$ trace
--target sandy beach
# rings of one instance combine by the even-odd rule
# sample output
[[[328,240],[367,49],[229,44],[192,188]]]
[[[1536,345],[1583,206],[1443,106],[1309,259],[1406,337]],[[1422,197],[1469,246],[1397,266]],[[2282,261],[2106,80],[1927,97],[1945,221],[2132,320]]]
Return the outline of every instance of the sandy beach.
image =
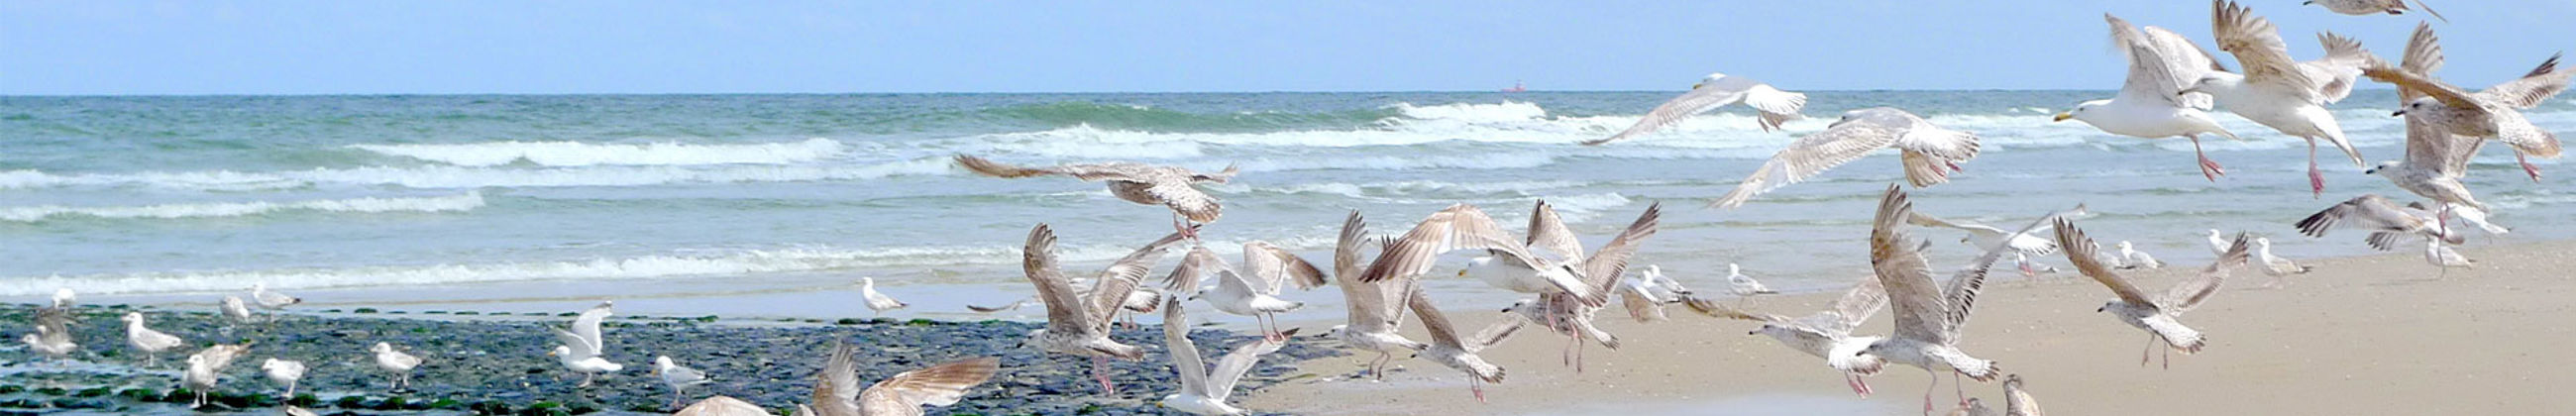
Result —
[[[2093,310],[2112,297],[2107,290],[2071,271],[2024,282],[2016,272],[1989,284],[1968,324],[1963,348],[2022,376],[2049,414],[2098,415],[2209,414],[2548,414],[2550,394],[2576,380],[2576,375],[2544,369],[2571,360],[2556,347],[2576,342],[2576,330],[2564,325],[2576,285],[2570,273],[2576,240],[2465,246],[2459,251],[2481,262],[2476,270],[2455,270],[2442,278],[2414,252],[2305,261],[2316,269],[2280,289],[2259,288],[2271,278],[2252,268],[2240,269],[2219,297],[2182,318],[2209,335],[2209,348],[2197,355],[2174,354],[2169,369],[2136,363],[2147,335]],[[1249,408],[1308,414],[1578,414],[1614,411],[1633,414],[1915,414],[1928,380],[1920,369],[1893,365],[1870,381],[1877,395],[1855,399],[1818,359],[1782,347],[1767,337],[1745,335],[1758,324],[1707,318],[1676,307],[1673,321],[1643,325],[1605,310],[1605,329],[1622,338],[1623,350],[1590,349],[1584,374],[1559,364],[1560,338],[1525,334],[1483,354],[1510,372],[1505,384],[1486,387],[1490,403],[1476,403],[1457,372],[1414,359],[1380,383],[1347,380],[1294,382],[1267,389],[1246,403]],[[2208,259],[2176,252],[2165,269],[2133,273],[2143,289],[2158,292]],[[1820,310],[1833,294],[1808,294],[1759,299],[1756,309],[1793,316]],[[1317,359],[1300,365],[1304,371],[1345,377],[1356,374],[1366,356]],[[1448,313],[1468,329],[1496,320],[1499,314],[1451,307]],[[1967,393],[1995,406],[2003,402],[2001,384],[1969,382]],[[1952,388],[1945,374],[1933,400],[1944,413],[1952,407]],[[1891,320],[1882,312],[1859,332],[1884,335]],[[1960,259],[1935,256],[1936,268],[1954,267]],[[2337,234],[2325,243],[2359,237]]]

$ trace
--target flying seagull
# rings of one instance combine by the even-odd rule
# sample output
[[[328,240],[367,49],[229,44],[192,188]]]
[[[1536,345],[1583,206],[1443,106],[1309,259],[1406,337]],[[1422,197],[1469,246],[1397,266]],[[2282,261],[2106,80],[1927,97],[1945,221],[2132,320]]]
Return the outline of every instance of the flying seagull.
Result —
[[[1801,117],[1798,113],[1806,102],[1806,94],[1779,90],[1763,83],[1746,78],[1718,73],[1712,73],[1693,86],[1691,90],[1664,103],[1651,110],[1634,125],[1611,137],[1581,142],[1585,145],[1597,145],[1643,135],[1679,122],[1690,116],[1740,101],[1760,112],[1759,124],[1766,132],[1778,129],[1783,122]]]

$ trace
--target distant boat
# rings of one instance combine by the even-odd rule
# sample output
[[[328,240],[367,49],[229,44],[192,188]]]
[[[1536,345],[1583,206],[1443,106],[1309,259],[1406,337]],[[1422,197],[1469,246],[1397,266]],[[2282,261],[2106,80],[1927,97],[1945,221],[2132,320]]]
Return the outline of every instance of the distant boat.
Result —
[[[1518,93],[1528,91],[1520,81],[1516,80],[1515,85],[1509,88],[1500,90],[1500,92],[1509,93]]]

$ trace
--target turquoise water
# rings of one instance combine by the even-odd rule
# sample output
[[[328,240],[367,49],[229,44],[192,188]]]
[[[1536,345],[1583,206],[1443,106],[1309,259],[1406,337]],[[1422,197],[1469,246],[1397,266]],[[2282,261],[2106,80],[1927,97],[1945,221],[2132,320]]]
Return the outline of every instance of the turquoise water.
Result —
[[[262,282],[281,289],[385,300],[544,302],[606,296],[668,299],[668,310],[763,314],[843,313],[855,305],[795,306],[798,301],[834,303],[857,276],[870,276],[918,306],[901,314],[953,314],[960,302],[1001,303],[1028,290],[1017,272],[1018,246],[1032,224],[1054,223],[1070,261],[1091,268],[1169,230],[1166,211],[1117,201],[1096,185],[1065,179],[1004,180],[967,176],[946,159],[961,152],[1021,163],[1133,160],[1213,170],[1235,164],[1246,173],[1209,191],[1227,201],[1226,217],[1205,232],[1211,247],[1231,257],[1243,240],[1268,240],[1323,261],[1342,214],[1360,208],[1382,232],[1393,232],[1450,203],[1476,203],[1515,227],[1536,199],[1555,203],[1595,245],[1654,201],[1667,203],[1664,229],[1637,258],[1692,282],[1735,262],[1778,287],[1817,290],[1866,272],[1863,238],[1876,190],[1901,179],[1892,153],[1873,156],[1727,211],[1702,208],[1794,136],[1816,131],[1845,109],[1886,104],[1985,137],[1985,153],[1949,184],[1916,192],[1924,212],[1990,222],[2014,220],[2086,201],[2099,216],[2087,222],[2098,238],[2130,240],[2171,263],[2202,262],[2204,228],[2272,234],[2282,255],[2359,254],[2358,237],[2298,238],[2289,223],[2359,192],[2405,195],[2384,180],[2329,157],[2327,199],[2306,195],[2304,143],[2234,117],[2221,116],[2248,141],[2208,144],[2233,175],[2211,184],[2192,167],[2189,142],[2111,137],[2076,123],[2050,123],[2049,113],[2109,92],[2031,92],[1819,92],[1787,133],[1762,133],[1739,107],[1702,116],[1649,138],[1594,148],[1569,143],[1613,133],[1674,92],[1144,94],[0,98],[0,276],[0,297],[24,301],[66,286],[94,296],[189,300]],[[2490,145],[2469,180],[2516,239],[2564,238],[2575,197],[2558,176],[2536,184],[2521,178],[2507,151]],[[2348,132],[2372,161],[2400,158],[2400,126],[2388,91],[2364,91],[2336,108]],[[2576,106],[2559,99],[2531,113],[2545,129],[2576,129]],[[1499,298],[1502,294],[1443,275],[1440,288],[1464,302]],[[1931,231],[1943,263],[1969,255],[1950,231]],[[1309,302],[1338,302],[1334,290],[1291,295]],[[691,302],[745,296],[782,302]],[[2538,161],[2552,173],[2567,175],[2559,161]]]

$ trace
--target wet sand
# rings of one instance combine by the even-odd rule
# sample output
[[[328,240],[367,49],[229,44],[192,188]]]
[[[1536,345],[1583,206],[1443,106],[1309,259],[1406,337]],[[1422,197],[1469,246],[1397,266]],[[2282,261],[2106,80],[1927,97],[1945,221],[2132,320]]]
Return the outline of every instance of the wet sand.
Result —
[[[2576,263],[2576,240],[2501,244],[2475,243],[2459,251],[2481,262],[2475,270],[2454,270],[2438,281],[2419,251],[2307,261],[2316,271],[2293,277],[2285,289],[2260,288],[2272,278],[2251,267],[2238,270],[2219,296],[2181,319],[2209,335],[2209,346],[2199,355],[2173,354],[2170,369],[2137,362],[2149,336],[2094,310],[2112,296],[2106,289],[2070,271],[2026,281],[2012,271],[1989,284],[1965,330],[1964,349],[2021,376],[2050,415],[2228,414],[2538,414],[2555,412],[2556,394],[2576,378],[2561,367],[2576,361],[2562,346],[2576,344]],[[1340,380],[1358,373],[1368,356],[1334,357],[1301,363],[1301,370],[1327,376],[1272,387],[1243,403],[1246,408],[1304,414],[1821,414],[1825,415],[1916,414],[1930,379],[1919,369],[1894,365],[1870,380],[1877,395],[1856,399],[1819,359],[1782,347],[1768,337],[1746,335],[1757,323],[1706,318],[1675,306],[1672,321],[1640,325],[1615,308],[1603,312],[1604,327],[1624,341],[1621,351],[1590,347],[1583,374],[1560,363],[1561,338],[1530,331],[1483,354],[1509,370],[1505,384],[1486,386],[1490,403],[1477,403],[1457,372],[1421,360],[1407,360],[1383,382]],[[2155,294],[2208,261],[2208,252],[2175,253],[2162,270],[2132,272],[2141,287]],[[1834,293],[1761,298],[1754,309],[1795,316],[1821,309]],[[1471,330],[1500,318],[1492,309],[1451,307],[1447,314]],[[2001,380],[1967,385],[1967,394],[2001,408]],[[1948,374],[1932,398],[1941,413],[1955,406]],[[1891,320],[1883,312],[1861,328],[1862,333],[1885,334]],[[2314,244],[2359,243],[2357,235],[2337,235]],[[1960,259],[1935,256],[1936,271],[1954,267]]]

